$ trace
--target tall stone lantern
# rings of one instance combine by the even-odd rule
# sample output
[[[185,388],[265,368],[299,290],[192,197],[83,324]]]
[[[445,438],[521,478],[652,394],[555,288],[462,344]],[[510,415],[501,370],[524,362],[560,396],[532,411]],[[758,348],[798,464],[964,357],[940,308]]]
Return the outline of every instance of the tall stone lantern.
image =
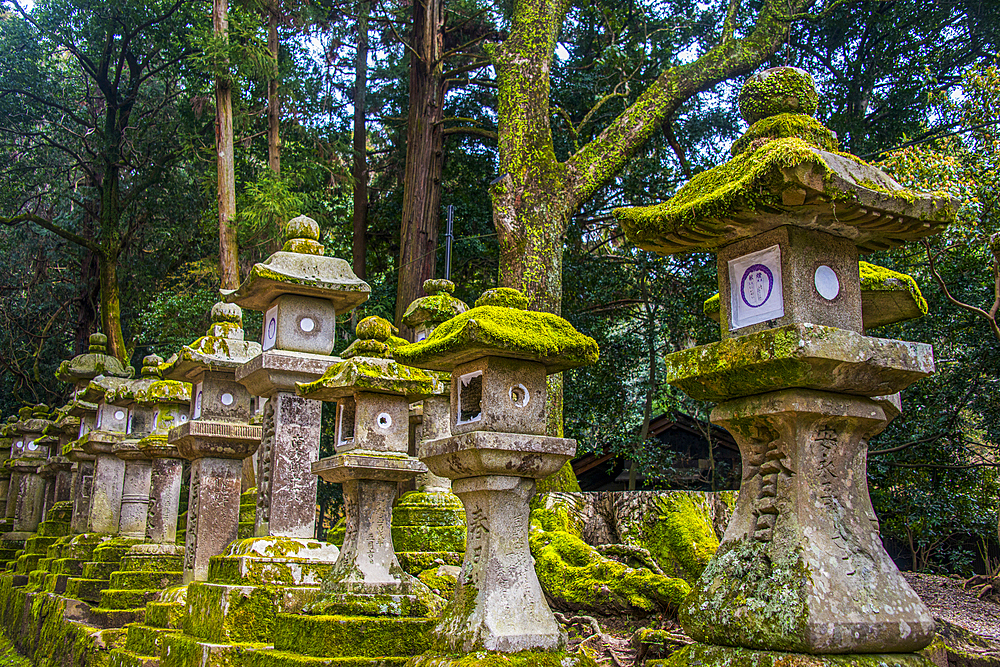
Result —
[[[575,453],[576,441],[546,436],[546,375],[597,361],[597,343],[554,314],[527,311],[527,299],[517,290],[502,288],[486,291],[474,308],[439,325],[426,340],[395,349],[396,360],[408,365],[451,373],[451,436],[419,443],[418,457],[434,473],[452,479],[453,491],[464,503],[468,527],[465,558],[454,595],[435,632],[451,651],[462,653],[481,650],[509,653],[534,650],[559,651],[567,640],[547,604],[536,575],[528,546],[529,504],[537,480],[556,472]]]
[[[125,435],[113,447],[113,453],[125,463],[119,526],[119,536],[140,540],[145,539],[147,516],[150,499],[150,487],[152,471],[152,459],[139,445],[140,440],[153,431],[153,406],[140,398],[156,381],[162,381],[159,366],[163,360],[154,354],[144,357],[139,379],[124,383],[108,394],[109,403],[127,410]]]
[[[13,525],[12,520],[7,524],[6,514],[7,498],[10,486],[11,473],[9,464],[15,435],[16,416],[11,416],[6,423],[0,426],[0,533],[9,531]]]
[[[10,436],[11,440],[8,459],[3,463],[4,467],[10,474],[6,499],[4,526],[4,533],[13,531],[15,517],[17,510],[17,498],[19,494],[23,474],[14,468],[14,463],[23,453],[25,441],[18,427],[18,422],[31,417],[31,406],[24,406],[18,410],[18,414],[10,416],[5,432]]]
[[[397,560],[390,531],[392,507],[399,482],[411,480],[426,467],[409,454],[409,403],[431,394],[437,379],[419,369],[407,367],[394,361],[387,341],[391,333],[391,323],[379,317],[368,317],[359,322],[352,356],[332,366],[318,381],[298,386],[302,395],[313,400],[336,401],[335,455],[315,462],[311,470],[327,481],[343,484],[346,525],[344,544],[333,570],[324,578],[322,590],[309,612],[322,615],[375,616],[386,615],[412,617],[427,615],[444,605],[420,581],[402,571]]]
[[[110,402],[108,397],[127,380],[115,377],[97,376],[76,397],[83,404],[97,404],[96,417],[92,428],[83,433],[77,443],[84,453],[94,457],[94,472],[86,531],[90,533],[117,534],[119,526],[125,468],[125,462],[114,454],[114,446],[124,438],[127,425],[127,410]],[[82,419],[81,430],[87,427]]]
[[[62,452],[64,446],[76,438],[79,431],[79,418],[69,414],[69,404],[53,411],[53,423],[42,432],[49,446],[48,461],[40,467],[40,472],[46,480],[45,513],[56,503],[72,500],[72,463]]]
[[[301,541],[296,556],[307,559],[311,548],[305,545],[314,539],[317,480],[309,468],[319,454],[322,403],[296,395],[296,383],[314,381],[340,359],[329,356],[334,348],[336,317],[348,312],[368,299],[371,288],[354,274],[346,260],[324,256],[324,248],[319,242],[319,224],[304,215],[286,223],[284,248],[254,266],[239,289],[224,293],[226,300],[246,308],[263,312],[262,352],[237,370],[237,377],[254,395],[268,398],[263,417],[263,438],[258,458],[258,498],[254,536],[266,541],[276,537]],[[286,539],[275,541],[290,545]]]
[[[654,207],[616,210],[617,219],[633,243],[662,254],[707,250],[717,252],[722,341],[668,355],[665,363],[668,381],[694,398],[717,402],[711,420],[730,431],[741,447],[744,475],[735,513],[718,550],[680,610],[681,624],[699,642],[667,660],[667,665],[764,665],[789,660],[798,665],[929,665],[915,653],[933,640],[935,621],[883,550],[867,490],[865,440],[882,429],[895,408],[875,398],[895,394],[935,369],[930,345],[865,337],[858,253],[897,246],[942,231],[954,217],[956,205],[948,199],[907,191],[877,168],[838,152],[835,136],[810,116],[818,101],[811,76],[804,71],[785,67],[752,75],[739,95],[740,109],[751,128],[733,145],[734,160],[693,178],[673,199]]]
[[[217,303],[211,310],[212,324],[205,335],[170,358],[163,366],[163,377],[193,384],[189,421],[183,421],[169,430],[167,441],[185,458],[191,461],[184,569],[184,582],[203,581],[207,578],[210,558],[222,552],[225,546],[237,538],[243,459],[253,454],[260,442],[260,426],[250,426],[251,398],[245,387],[235,380],[235,370],[260,351],[259,344],[244,340],[241,308],[232,304]]]
[[[187,382],[164,379],[159,379],[136,393],[135,402],[152,410],[150,431],[137,442],[138,449],[152,460],[148,510],[145,527],[147,540],[163,553],[175,553],[183,550],[175,547],[181,484],[183,475],[183,458],[176,446],[168,442],[169,430],[189,421],[192,386]]]
[[[114,356],[106,354],[107,335],[95,333],[89,337],[88,351],[61,363],[56,373],[56,378],[73,386],[67,415],[80,420],[76,441],[64,444],[62,454],[73,463],[71,487],[74,505],[71,526],[74,533],[81,533],[87,530],[94,473],[95,456],[84,451],[79,441],[86,433],[94,428],[97,416],[97,403],[82,400],[82,396],[91,381],[99,376],[111,378],[127,379],[133,377],[134,369],[130,366],[125,366]]]
[[[25,540],[32,533],[36,532],[43,516],[45,491],[45,481],[38,468],[47,460],[49,448],[42,442],[44,429],[53,423],[49,418],[49,407],[41,403],[30,410],[30,414],[26,411],[17,425],[17,438],[23,443],[20,453],[12,462],[12,472],[20,474],[19,490],[17,496],[13,530],[18,540],[22,534]]]

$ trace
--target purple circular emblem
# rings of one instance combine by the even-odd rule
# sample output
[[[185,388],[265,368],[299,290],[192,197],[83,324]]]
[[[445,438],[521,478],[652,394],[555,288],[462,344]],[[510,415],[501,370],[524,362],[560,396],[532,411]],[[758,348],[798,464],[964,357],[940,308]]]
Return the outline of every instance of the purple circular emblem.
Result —
[[[769,268],[762,264],[754,264],[747,269],[742,278],[740,286],[741,297],[744,303],[751,308],[757,308],[761,306],[767,301],[771,294],[774,282],[772,273]]]
[[[267,333],[269,339],[273,339],[276,334],[276,319],[271,319],[268,324],[268,328]]]

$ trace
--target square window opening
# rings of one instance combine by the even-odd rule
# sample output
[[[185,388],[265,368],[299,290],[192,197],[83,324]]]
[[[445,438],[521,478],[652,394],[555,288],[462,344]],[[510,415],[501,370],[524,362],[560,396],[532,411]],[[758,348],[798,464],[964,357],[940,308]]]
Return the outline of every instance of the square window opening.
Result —
[[[356,408],[354,397],[341,400],[338,404],[337,411],[337,446],[340,447],[353,444],[355,432]]]
[[[482,414],[482,409],[481,405],[483,385],[483,371],[476,371],[459,377],[459,399],[457,425],[465,424],[480,421]]]

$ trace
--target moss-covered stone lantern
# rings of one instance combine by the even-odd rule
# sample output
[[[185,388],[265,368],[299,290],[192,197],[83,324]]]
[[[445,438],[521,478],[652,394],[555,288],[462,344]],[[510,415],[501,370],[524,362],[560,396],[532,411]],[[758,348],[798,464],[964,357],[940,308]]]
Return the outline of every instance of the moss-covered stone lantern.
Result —
[[[775,68],[750,77],[740,94],[741,109],[751,128],[734,144],[732,161],[696,176],[664,204],[614,212],[628,237],[639,246],[663,254],[700,250],[717,251],[722,341],[668,355],[665,372],[670,383],[696,399],[717,402],[711,420],[728,429],[740,444],[745,474],[734,517],[717,552],[681,608],[680,619],[687,633],[700,642],[670,658],[669,665],[775,664],[786,659],[802,665],[869,664],[875,653],[893,653],[893,665],[928,665],[916,653],[933,639],[935,622],[882,548],[867,491],[865,441],[883,428],[896,409],[878,397],[892,395],[935,370],[929,345],[867,337],[858,253],[893,247],[942,231],[954,217],[956,205],[950,198],[907,191],[878,169],[853,156],[837,152],[837,138],[811,116],[816,97],[811,76],[795,68]]]
[[[159,365],[164,361],[159,356],[149,355],[144,358],[139,379],[123,383],[107,395],[108,402],[127,411],[125,434],[113,447],[113,453],[125,462],[122,499],[118,533],[123,537],[142,541],[145,537],[147,517],[150,499],[152,458],[138,446],[139,441],[153,430],[153,407],[144,401],[140,401],[138,397],[157,381],[162,381]]]
[[[58,502],[72,501],[72,475],[73,463],[61,453],[66,445],[76,439],[79,431],[80,418],[69,414],[70,405],[66,405],[54,411],[52,415],[53,423],[43,431],[43,436],[48,437],[49,450],[47,462],[40,468],[40,472],[47,481],[45,508],[46,512]]]
[[[347,313],[368,299],[371,288],[354,274],[346,260],[324,256],[324,248],[319,242],[319,225],[312,219],[301,215],[284,225],[285,243],[281,250],[254,266],[238,289],[224,293],[227,301],[264,313],[261,354],[250,360],[237,371],[237,377],[254,395],[268,398],[263,415],[264,437],[258,457],[258,499],[255,529],[256,538],[288,538],[309,541],[314,538],[317,479],[309,467],[318,458],[321,420],[321,402],[295,395],[296,383],[314,381],[340,359],[329,356],[333,349],[337,316]],[[300,547],[298,557],[309,557]]]
[[[426,340],[395,349],[396,359],[408,365],[451,373],[451,436],[419,443],[418,456],[434,473],[452,479],[454,493],[462,499],[468,521],[467,548],[455,592],[435,632],[450,651],[463,653],[480,650],[507,652],[562,650],[566,638],[547,604],[538,581],[528,546],[529,504],[537,480],[556,472],[575,452],[575,440],[545,436],[546,416],[546,375],[597,361],[597,343],[554,314],[526,311],[527,299],[517,290],[502,288],[485,292],[472,309],[440,324]]]
[[[167,442],[170,429],[189,421],[192,387],[190,383],[166,379],[160,379],[135,392],[136,403],[152,410],[151,430],[137,442],[138,449],[152,460],[149,500],[146,528],[146,539],[153,545],[160,545],[162,553],[179,553],[184,549],[175,549],[180,495],[183,473],[183,458],[175,445]]]
[[[109,376],[98,376],[89,382],[86,388],[77,393],[78,409],[87,404],[96,405],[96,416],[92,427],[85,431],[76,442],[83,452],[94,457],[94,471],[86,532],[115,535],[118,531],[125,469],[125,462],[114,454],[113,448],[124,437],[127,426],[127,410],[110,402],[109,395],[128,380]],[[81,419],[81,431],[87,428],[86,422]]]
[[[25,539],[36,531],[44,515],[45,481],[38,469],[46,461],[49,449],[42,440],[44,429],[53,423],[49,418],[49,409],[47,405],[40,404],[28,410],[22,409],[16,427],[16,441],[21,443],[19,454],[12,460],[12,473],[20,475],[13,530],[18,540],[22,534]]]
[[[61,363],[56,373],[56,378],[73,386],[67,414],[79,421],[79,432],[74,440],[64,445],[62,454],[72,462],[72,498],[74,503],[71,524],[74,533],[86,532],[89,517],[95,461],[94,455],[84,452],[78,439],[94,428],[97,414],[97,402],[82,401],[81,395],[95,377],[130,378],[135,374],[133,367],[123,365],[117,358],[108,354],[106,350],[107,338],[105,334],[95,333],[89,337],[89,347],[87,352]]]
[[[396,558],[391,535],[391,511],[399,482],[412,480],[425,466],[409,454],[409,403],[433,393],[435,378],[420,370],[394,362],[388,341],[391,334],[391,323],[379,317],[368,317],[357,323],[357,338],[350,357],[330,367],[318,381],[298,385],[300,393],[311,400],[336,401],[336,455],[315,462],[311,470],[327,481],[343,484],[346,524],[345,540],[334,568],[325,578],[320,596],[308,612],[314,615],[382,616],[420,617],[440,609],[444,604],[425,585],[402,570]]]
[[[206,334],[170,357],[161,369],[164,378],[193,384],[189,418],[170,428],[167,439],[191,464],[184,567],[184,583],[207,579],[210,558],[218,554],[237,537],[243,460],[253,454],[260,442],[261,428],[248,423],[251,413],[251,398],[246,388],[235,380],[235,370],[260,352],[259,344],[244,340],[241,308],[232,304],[216,303],[211,310],[212,323]]]
[[[393,509],[393,541],[404,568],[413,574],[432,567],[438,561],[450,566],[458,565],[465,550],[465,514],[460,499],[451,492],[451,481],[429,471],[417,474],[415,481],[416,490],[403,495]],[[417,342],[426,339],[442,323],[467,311],[468,305],[451,295],[456,285],[446,279],[431,279],[424,282],[423,288],[427,295],[417,299],[408,306],[402,318],[403,324],[413,330]],[[411,423],[414,443],[411,454],[415,454],[420,442],[451,436],[449,416],[451,375],[437,371],[427,371],[437,377],[433,393],[411,407]]]
[[[7,520],[7,499],[10,488],[11,472],[10,463],[15,434],[15,426],[17,417],[12,415],[0,427],[0,533],[9,532],[13,527],[13,515]],[[0,553],[0,560],[4,560],[4,554]]]

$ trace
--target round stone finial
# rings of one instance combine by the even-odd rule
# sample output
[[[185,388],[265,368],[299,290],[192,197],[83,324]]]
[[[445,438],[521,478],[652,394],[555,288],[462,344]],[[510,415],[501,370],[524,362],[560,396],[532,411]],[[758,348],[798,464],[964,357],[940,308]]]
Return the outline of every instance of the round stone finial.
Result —
[[[449,294],[453,293],[455,289],[455,285],[452,281],[445,279],[429,279],[424,281],[423,285],[423,289],[426,294],[430,296],[443,293]]]
[[[43,403],[37,405],[32,408],[32,415],[37,418],[44,418],[48,415],[49,411],[49,406]]]
[[[738,101],[741,115],[746,122],[751,125],[760,120],[783,113],[790,113],[811,115],[816,111],[818,104],[818,96],[813,78],[807,71],[796,67],[784,66],[765,70],[749,77],[739,94]]]
[[[152,377],[161,378],[162,376],[159,365],[163,363],[163,359],[157,355],[151,354],[143,358],[143,364],[140,373],[140,377]]]
[[[298,239],[308,239],[314,241],[319,241],[320,231],[318,223],[309,216],[301,215],[287,222],[284,227],[284,238],[285,242]]]
[[[480,296],[475,303],[475,307],[488,306],[496,306],[512,308],[522,310],[528,310],[529,300],[518,290],[511,288],[500,287],[487,290]]]
[[[359,321],[356,327],[356,334],[359,340],[376,340],[380,342],[384,342],[388,340],[392,333],[392,325],[386,319],[376,316],[370,316]]]
[[[108,339],[106,335],[98,332],[90,335],[89,340],[89,352],[102,354],[106,353],[106,348]]]
[[[213,324],[227,322],[236,324],[242,327],[242,309],[237,305],[233,303],[218,302],[211,308],[211,319]]]
[[[18,413],[19,419],[23,421],[32,418],[33,410],[32,406],[26,406],[19,408]]]

